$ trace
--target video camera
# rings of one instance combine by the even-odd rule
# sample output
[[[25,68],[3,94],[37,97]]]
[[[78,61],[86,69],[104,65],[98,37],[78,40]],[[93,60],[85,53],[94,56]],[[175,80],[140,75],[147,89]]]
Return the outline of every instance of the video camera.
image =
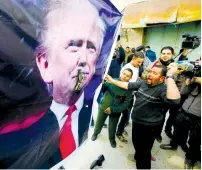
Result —
[[[201,77],[201,64],[200,66],[198,62],[189,62],[194,65],[193,72],[195,77]]]
[[[195,49],[200,46],[201,42],[201,38],[196,36],[192,36],[189,34],[185,34],[181,37],[184,38],[185,38],[183,42],[182,43],[182,49]]]
[[[201,77],[201,64],[200,66],[198,62],[186,61],[179,61],[177,62],[178,66],[178,73],[184,74],[186,76],[191,78],[195,76],[197,77]]]

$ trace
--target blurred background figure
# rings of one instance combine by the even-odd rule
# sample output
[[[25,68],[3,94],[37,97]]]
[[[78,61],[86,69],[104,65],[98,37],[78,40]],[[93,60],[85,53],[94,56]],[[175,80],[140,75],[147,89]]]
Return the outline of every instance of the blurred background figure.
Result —
[[[156,60],[156,53],[150,49],[150,46],[147,46],[145,47],[146,55],[152,63],[153,62]]]

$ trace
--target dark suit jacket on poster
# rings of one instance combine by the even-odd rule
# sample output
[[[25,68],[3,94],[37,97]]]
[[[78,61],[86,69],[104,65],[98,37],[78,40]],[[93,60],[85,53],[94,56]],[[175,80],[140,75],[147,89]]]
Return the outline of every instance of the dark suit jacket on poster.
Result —
[[[46,169],[50,168],[62,160],[59,149],[59,126],[55,114],[49,109],[37,122],[33,124],[29,127],[21,130],[3,134],[0,135],[0,168],[3,169],[7,168],[12,169],[31,169],[46,168]],[[79,147],[87,138],[89,125],[91,114],[92,107],[88,107],[89,103],[84,100],[84,104],[79,114],[79,125],[78,129],[79,143]]]

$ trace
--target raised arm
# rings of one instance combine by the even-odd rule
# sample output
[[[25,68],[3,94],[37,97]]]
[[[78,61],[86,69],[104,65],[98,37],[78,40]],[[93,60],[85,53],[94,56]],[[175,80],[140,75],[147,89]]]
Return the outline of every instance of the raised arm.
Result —
[[[167,99],[180,99],[181,95],[180,97],[180,93],[174,80],[172,77],[176,72],[177,70],[177,65],[176,63],[172,63],[170,64],[169,64],[168,68],[167,77],[169,77],[171,78],[167,78],[166,82],[167,86],[167,95],[166,93]]]
[[[124,82],[116,80],[114,80],[111,76],[107,75],[105,78],[106,81],[115,85],[121,88],[132,91],[134,90],[138,90],[141,85],[142,81],[134,82]]]
[[[115,85],[121,88],[128,90],[128,85],[129,83],[128,82],[124,82],[116,80],[114,80],[111,76],[107,75],[105,78],[106,81]]]

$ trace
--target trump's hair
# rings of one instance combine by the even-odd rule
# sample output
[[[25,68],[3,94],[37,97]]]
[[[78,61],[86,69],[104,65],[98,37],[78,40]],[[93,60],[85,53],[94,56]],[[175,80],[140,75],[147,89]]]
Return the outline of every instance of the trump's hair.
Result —
[[[100,28],[101,34],[100,43],[100,47],[98,55],[100,55],[100,53],[104,38],[106,31],[106,26],[104,22],[99,15],[99,13],[95,6],[88,0],[49,0],[46,7],[45,6],[46,14],[46,15],[44,19],[43,27],[40,33],[39,41],[39,45],[36,49],[35,51],[36,57],[38,57],[42,56],[42,55],[48,59],[49,56],[50,58],[50,51],[53,44],[52,43],[57,40],[56,39],[59,34],[61,34],[60,30],[61,30],[59,26],[57,28],[57,23],[61,21],[62,22],[64,22],[64,18],[66,19],[69,17],[73,17],[75,16],[71,14],[79,13],[83,15],[80,16],[85,17],[87,17],[86,14],[90,14],[93,16],[98,16],[96,17],[95,26],[99,28]],[[56,31],[51,31],[52,26],[56,27]],[[79,25],[79,21],[74,22],[78,22],[78,26]],[[68,32],[68,27],[67,30]]]

